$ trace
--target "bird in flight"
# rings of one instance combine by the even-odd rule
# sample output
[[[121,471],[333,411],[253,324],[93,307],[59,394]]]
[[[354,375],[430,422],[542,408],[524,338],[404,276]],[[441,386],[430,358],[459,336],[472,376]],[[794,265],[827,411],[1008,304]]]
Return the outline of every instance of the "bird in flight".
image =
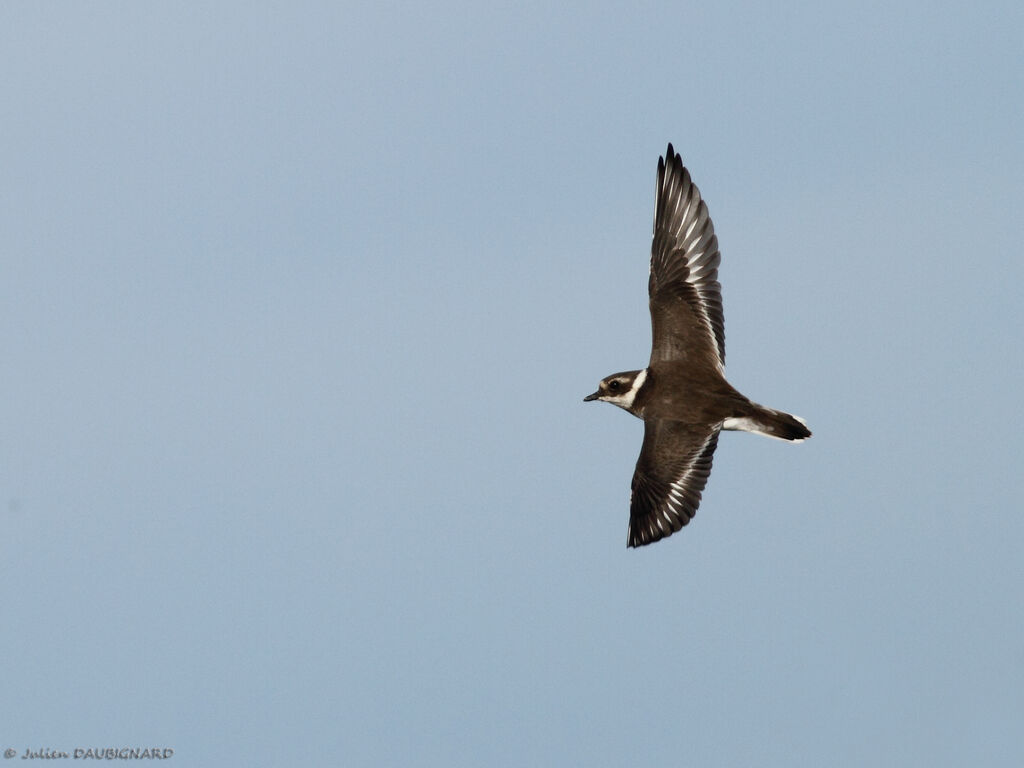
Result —
[[[754,403],[731,386],[724,377],[724,324],[718,267],[722,258],[707,207],[686,168],[669,143],[665,158],[659,158],[649,285],[649,299],[653,336],[651,356],[647,368],[609,375],[585,401],[601,400],[621,407],[644,421],[646,431],[632,481],[627,547],[638,547],[655,542],[681,529],[695,514],[711,470],[713,456],[721,430],[746,431],[797,443],[812,436],[803,419]]]

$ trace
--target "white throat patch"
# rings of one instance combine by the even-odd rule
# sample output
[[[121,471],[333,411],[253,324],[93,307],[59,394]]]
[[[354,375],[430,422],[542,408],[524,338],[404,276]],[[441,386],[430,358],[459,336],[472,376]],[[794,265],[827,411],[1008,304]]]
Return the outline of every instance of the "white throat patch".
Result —
[[[635,378],[632,385],[628,391],[615,395],[601,397],[600,399],[628,410],[632,407],[637,393],[647,379],[647,370],[643,369]]]

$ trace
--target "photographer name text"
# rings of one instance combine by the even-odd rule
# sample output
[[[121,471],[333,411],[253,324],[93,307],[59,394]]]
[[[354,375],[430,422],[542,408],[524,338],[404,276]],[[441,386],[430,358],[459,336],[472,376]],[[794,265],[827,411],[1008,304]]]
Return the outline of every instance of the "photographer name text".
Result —
[[[161,760],[171,758],[175,751],[171,748],[156,748],[152,747],[142,748],[123,747],[119,748],[85,748],[77,747],[70,752],[48,748],[38,749],[27,749],[19,756],[18,751],[10,748],[4,750],[4,757],[8,759],[19,757],[23,759],[87,759],[110,760]]]

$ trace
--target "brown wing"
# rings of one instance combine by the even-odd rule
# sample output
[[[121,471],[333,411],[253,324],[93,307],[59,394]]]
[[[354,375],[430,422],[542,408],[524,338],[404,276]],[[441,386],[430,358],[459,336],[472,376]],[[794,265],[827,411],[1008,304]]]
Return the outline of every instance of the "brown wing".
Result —
[[[645,437],[632,482],[630,518],[627,547],[636,547],[652,543],[670,535],[688,523],[695,514],[709,476],[720,429],[718,425],[694,425],[668,420],[645,421]]]
[[[721,256],[708,210],[682,161],[669,143],[665,159],[659,159],[649,292],[653,331],[652,363],[683,359],[693,355],[709,356],[721,371],[724,367],[724,323],[720,285],[717,279]]]

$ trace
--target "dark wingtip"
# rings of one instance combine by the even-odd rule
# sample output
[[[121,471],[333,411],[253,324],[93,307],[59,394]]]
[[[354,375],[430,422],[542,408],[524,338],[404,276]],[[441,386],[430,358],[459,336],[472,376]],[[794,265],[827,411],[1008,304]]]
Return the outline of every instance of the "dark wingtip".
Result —
[[[664,159],[664,165],[666,169],[671,168],[674,173],[680,173],[684,168],[681,156],[675,152],[674,148],[671,142],[669,142],[667,148],[666,155]],[[661,163],[659,160],[659,167],[661,167]]]
[[[785,414],[790,420],[785,427],[781,436],[785,439],[793,441],[802,441],[811,437],[812,433],[803,419],[789,414]]]
[[[672,534],[665,534],[667,535],[662,535],[655,538],[649,538],[631,537],[627,544],[627,549],[631,548],[635,549],[651,545]]]
[[[689,522],[689,518],[685,517],[679,528],[674,528],[667,533],[662,530],[657,528],[650,534],[645,534],[642,530],[639,532],[635,532],[631,529],[628,536],[627,543],[627,549],[649,546],[668,537],[677,532]]]
[[[756,405],[756,411],[751,416],[755,428],[751,430],[768,436],[789,441],[800,442],[811,437],[812,433],[803,419],[784,412]]]

